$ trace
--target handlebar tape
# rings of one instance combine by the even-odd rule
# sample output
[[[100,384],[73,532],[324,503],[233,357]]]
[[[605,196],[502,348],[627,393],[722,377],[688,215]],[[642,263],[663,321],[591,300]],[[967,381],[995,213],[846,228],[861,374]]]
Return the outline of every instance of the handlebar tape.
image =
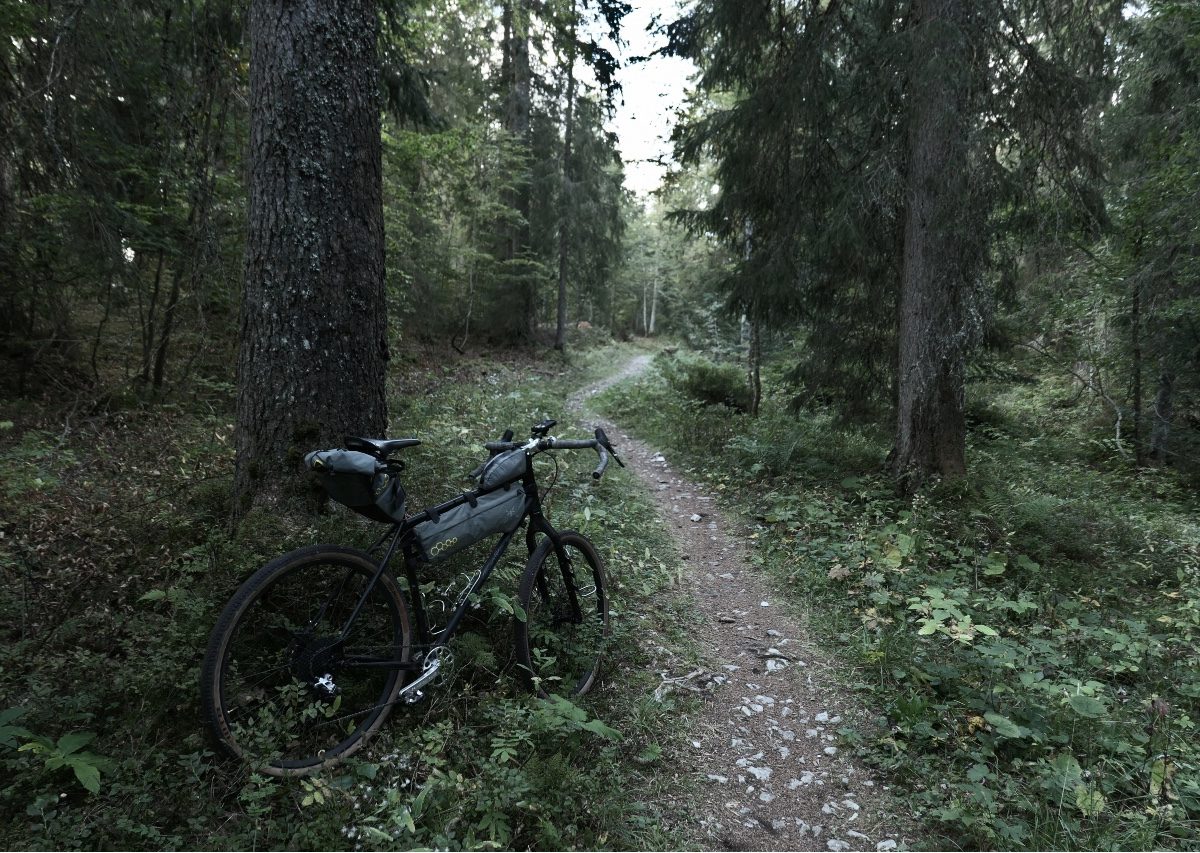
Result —
[[[599,464],[592,474],[593,479],[599,480],[607,467],[609,462],[609,455],[603,446],[598,446],[596,448],[600,458]]]

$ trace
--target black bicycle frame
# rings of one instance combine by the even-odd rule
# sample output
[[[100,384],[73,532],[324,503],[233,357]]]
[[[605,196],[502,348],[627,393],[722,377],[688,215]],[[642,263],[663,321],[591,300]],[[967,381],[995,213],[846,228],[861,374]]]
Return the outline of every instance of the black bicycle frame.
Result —
[[[425,656],[436,649],[445,647],[454,635],[471,603],[471,597],[481,589],[503,557],[521,525],[504,534],[493,548],[482,568],[464,592],[444,628],[436,632],[436,641],[429,630],[416,566],[420,562],[415,556],[410,535],[415,526],[472,500],[494,489],[466,493],[408,518],[404,522],[396,524],[375,543],[368,553],[372,553],[391,538],[386,551],[342,629],[340,640],[345,640],[377,583],[386,570],[398,547],[404,543],[405,571],[417,633]],[[553,544],[568,594],[572,617],[575,622],[582,621],[573,572],[559,533],[545,517],[531,462],[527,466],[521,482],[528,500],[522,522],[528,519],[526,543],[530,555],[535,550],[537,534],[546,535]],[[355,667],[374,667],[413,671],[422,669],[423,664],[418,661],[409,662],[393,659],[366,658],[350,656],[344,662]],[[544,597],[547,593],[545,579],[538,577],[539,591]]]

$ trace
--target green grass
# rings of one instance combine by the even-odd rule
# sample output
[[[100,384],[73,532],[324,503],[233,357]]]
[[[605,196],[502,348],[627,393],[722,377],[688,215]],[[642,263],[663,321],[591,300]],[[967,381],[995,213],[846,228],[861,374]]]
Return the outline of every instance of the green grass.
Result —
[[[587,453],[562,454],[549,514],[559,527],[576,527],[593,536],[609,566],[616,641],[601,684],[577,704],[537,702],[522,692],[512,661],[510,607],[522,561],[514,550],[459,638],[446,682],[432,691],[429,703],[396,712],[376,740],[345,766],[313,780],[269,780],[213,753],[200,726],[197,683],[200,655],[220,608],[244,577],[281,552],[320,540],[367,546],[380,528],[342,510],[296,522],[256,512],[234,533],[227,528],[232,400],[229,386],[209,382],[186,401],[150,406],[130,398],[122,408],[63,431],[53,412],[22,408],[20,423],[0,431],[0,461],[7,475],[0,495],[1,643],[0,654],[0,824],[10,849],[211,847],[216,849],[400,847],[671,848],[679,844],[676,818],[657,805],[684,765],[680,718],[688,706],[650,698],[659,678],[648,670],[647,626],[665,618],[671,627],[655,637],[689,655],[685,610],[670,589],[678,567],[667,540],[639,520],[650,509],[628,474],[616,470],[595,486]],[[520,435],[542,417],[562,417],[565,396],[620,363],[626,349],[615,348],[537,364],[513,356],[407,365],[393,390],[393,435],[417,434],[426,443],[406,455],[410,507],[419,508],[469,486],[461,477],[483,457],[481,444],[511,427]],[[480,544],[427,575],[435,588],[487,552]],[[547,485],[554,465],[543,457],[538,476]],[[559,435],[580,432],[560,422]]]
[[[758,420],[693,400],[652,375],[599,399],[609,414],[686,458],[692,478],[707,480],[760,525],[756,558],[792,600],[804,605],[876,719],[875,727],[852,745],[894,781],[938,848],[1194,849],[1200,840],[1200,658],[1200,523],[1196,498],[1168,471],[1136,472],[1083,422],[1068,422],[1047,404],[1054,387],[974,388],[968,479],[928,489],[912,501],[901,501],[883,472],[889,437],[882,430],[844,425],[826,412],[787,414],[783,400],[769,397]]]

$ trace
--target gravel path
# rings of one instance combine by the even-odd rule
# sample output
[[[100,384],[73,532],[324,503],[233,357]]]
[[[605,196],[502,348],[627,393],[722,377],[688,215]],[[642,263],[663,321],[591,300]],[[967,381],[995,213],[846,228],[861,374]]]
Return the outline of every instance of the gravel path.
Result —
[[[838,743],[838,730],[852,727],[860,709],[836,687],[833,664],[812,642],[803,623],[791,614],[748,560],[745,532],[719,510],[715,496],[675,473],[664,455],[610,423],[589,416],[595,425],[604,426],[631,470],[653,496],[685,562],[682,589],[691,596],[702,623],[696,640],[706,652],[703,669],[661,673],[660,695],[673,690],[698,692],[707,697],[689,735],[700,793],[688,846],[716,850],[903,850],[902,820],[889,813],[887,792]],[[648,368],[651,356],[637,356],[616,375],[571,396],[567,405],[578,412],[591,396]]]

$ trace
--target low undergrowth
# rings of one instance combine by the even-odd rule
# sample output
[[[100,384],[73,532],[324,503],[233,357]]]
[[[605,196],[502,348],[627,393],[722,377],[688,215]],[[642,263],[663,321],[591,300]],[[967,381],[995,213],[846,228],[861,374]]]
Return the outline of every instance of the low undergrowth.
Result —
[[[1169,470],[1132,471],[1125,459],[1046,406],[1042,387],[981,388],[971,404],[970,478],[930,488],[911,501],[900,500],[883,470],[888,436],[869,429],[850,427],[819,411],[789,415],[782,400],[768,399],[758,420],[721,406],[699,404],[656,376],[606,394],[599,406],[680,454],[695,479],[705,479],[759,523],[757,559],[808,613],[847,665],[850,680],[877,715],[877,726],[847,743],[895,781],[940,848],[1194,849],[1200,841],[1200,535],[1196,500]]]
[[[585,453],[562,454],[549,514],[558,526],[580,528],[594,537],[609,567],[616,643],[601,683],[579,703],[535,701],[521,691],[511,660],[511,615],[522,558],[513,549],[457,641],[450,673],[425,704],[396,712],[373,743],[337,771],[305,780],[270,780],[214,753],[200,727],[197,683],[200,658],[217,613],[239,583],[266,560],[287,550],[321,540],[368,546],[381,528],[340,509],[296,522],[258,513],[232,532],[226,523],[231,464],[231,387],[215,382],[197,385],[189,399],[145,404],[135,398],[109,401],[106,411],[68,420],[28,403],[7,405],[0,427],[0,570],[5,581],[0,596],[0,823],[9,849],[262,848],[653,848],[673,846],[668,821],[658,809],[656,762],[675,748],[675,706],[654,700],[637,633],[673,576],[660,556],[669,545],[637,519],[648,507],[616,469],[594,486]],[[609,351],[574,363],[458,359],[433,367],[409,365],[392,401],[393,435],[416,435],[426,443],[405,455],[411,508],[435,502],[470,486],[462,476],[483,457],[481,444],[511,426],[519,435],[543,417],[563,418],[562,401],[570,391],[614,362]],[[482,544],[428,573],[429,593],[451,595],[458,574],[487,553]],[[553,479],[553,462],[538,469],[543,487]]]

